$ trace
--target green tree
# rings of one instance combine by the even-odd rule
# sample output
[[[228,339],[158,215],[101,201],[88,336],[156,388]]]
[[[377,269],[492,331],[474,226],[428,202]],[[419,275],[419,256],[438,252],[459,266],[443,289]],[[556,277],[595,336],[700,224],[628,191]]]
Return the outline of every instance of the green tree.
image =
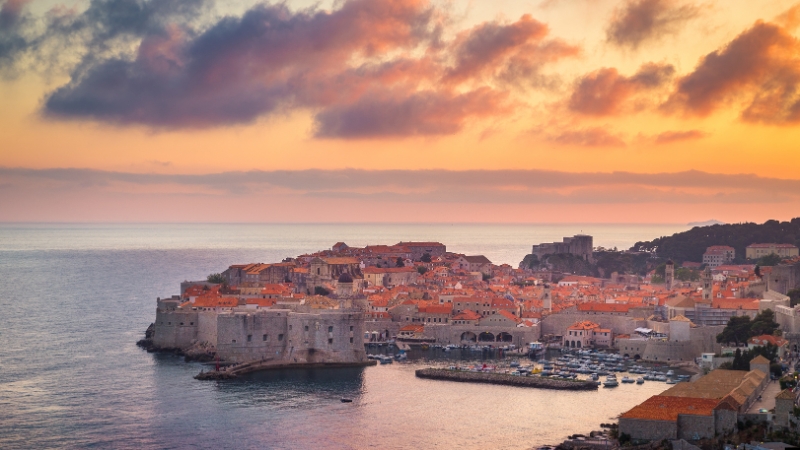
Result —
[[[403,259],[400,257],[399,256],[396,260],[396,267],[404,267],[405,265]]]
[[[751,322],[749,316],[734,316],[730,318],[728,323],[721,333],[717,335],[717,343],[734,343],[736,344],[745,343],[750,336],[750,332]]]
[[[774,266],[778,264],[782,261],[782,257],[781,257],[774,253],[765,256],[761,258],[757,261],[757,265],[762,266]]]
[[[421,261],[426,263],[430,263],[432,260],[431,256],[430,254],[426,252],[421,257]]]
[[[221,284],[226,282],[225,276],[220,273],[212,273],[207,276],[207,281],[211,283],[214,283]]]
[[[424,275],[429,270],[424,266],[417,266],[416,268],[417,272],[421,275]]]
[[[770,309],[766,309],[755,317],[750,326],[750,337],[762,335],[773,335],[780,325],[775,322],[775,313]]]
[[[482,280],[485,281],[489,281],[492,277],[492,275],[491,274],[483,273],[482,276]]]

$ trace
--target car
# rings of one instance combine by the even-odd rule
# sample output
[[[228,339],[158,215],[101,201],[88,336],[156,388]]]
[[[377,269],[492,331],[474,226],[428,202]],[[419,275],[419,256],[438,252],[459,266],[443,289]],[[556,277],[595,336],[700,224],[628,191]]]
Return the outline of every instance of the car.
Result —
[[[759,408],[759,413],[768,413],[768,410],[763,408],[761,408],[760,410]]]

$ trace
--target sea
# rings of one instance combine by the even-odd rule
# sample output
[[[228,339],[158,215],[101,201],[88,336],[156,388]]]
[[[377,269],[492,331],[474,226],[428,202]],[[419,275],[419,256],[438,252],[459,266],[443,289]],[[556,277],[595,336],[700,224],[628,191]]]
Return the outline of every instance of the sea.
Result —
[[[533,245],[580,233],[594,235],[594,246],[628,248],[635,242],[684,231],[690,227],[682,224],[638,225],[321,224],[0,224],[0,448],[285,449],[450,449],[526,449],[558,443],[573,433],[587,433],[668,386],[655,382],[587,392],[568,392],[416,379],[413,371],[430,363],[423,359],[364,368],[271,371],[224,382],[196,381],[192,377],[207,366],[168,354],[149,354],[135,345],[155,316],[156,298],[179,293],[180,281],[202,279],[235,263],[268,262],[328,248],[340,240],[352,246],[418,240],[443,242],[449,251],[485,255],[496,264],[507,263],[516,267]],[[343,397],[354,399],[353,403],[341,403]]]

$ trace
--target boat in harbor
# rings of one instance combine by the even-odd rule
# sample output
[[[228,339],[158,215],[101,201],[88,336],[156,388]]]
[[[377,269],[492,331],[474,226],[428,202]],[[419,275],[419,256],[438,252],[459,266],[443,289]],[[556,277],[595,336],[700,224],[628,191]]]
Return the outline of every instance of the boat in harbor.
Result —
[[[621,379],[622,384],[623,383],[634,383],[635,381],[635,380],[629,377],[625,376]]]
[[[639,376],[636,380],[636,384],[639,384],[640,385],[644,383],[644,378],[640,377]]]
[[[603,383],[604,387],[615,387],[619,385],[618,380],[617,382],[616,376],[612,375],[608,375]]]

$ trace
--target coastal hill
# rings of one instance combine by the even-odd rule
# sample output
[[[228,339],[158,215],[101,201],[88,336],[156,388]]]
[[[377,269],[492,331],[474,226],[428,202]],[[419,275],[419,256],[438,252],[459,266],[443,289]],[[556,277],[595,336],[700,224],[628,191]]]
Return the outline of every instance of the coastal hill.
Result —
[[[631,247],[631,251],[655,252],[659,257],[672,259],[679,263],[686,261],[700,262],[707,247],[714,245],[725,245],[733,247],[736,253],[736,262],[744,262],[745,248],[749,245],[755,243],[771,243],[800,245],[800,217],[787,221],[769,220],[762,224],[750,223],[726,224],[719,224],[701,227],[695,227],[687,231],[664,237],[657,238],[651,241],[637,242]]]

